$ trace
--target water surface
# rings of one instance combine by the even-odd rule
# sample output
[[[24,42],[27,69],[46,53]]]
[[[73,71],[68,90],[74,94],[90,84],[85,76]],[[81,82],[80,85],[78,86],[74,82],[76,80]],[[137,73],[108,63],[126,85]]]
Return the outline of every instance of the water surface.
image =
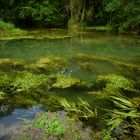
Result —
[[[58,56],[63,57],[71,61],[71,66],[64,68],[56,73],[61,73],[73,76],[78,78],[81,80],[90,82],[95,80],[98,75],[102,74],[106,74],[115,73],[124,75],[131,79],[136,80],[140,78],[139,73],[134,73],[130,71],[125,71],[110,63],[102,61],[98,61],[90,62],[93,63],[93,69],[83,69],[79,63],[74,59],[77,54],[83,54],[92,55],[98,57],[107,58],[111,59],[128,64],[133,64],[140,67],[140,36],[132,36],[118,35],[106,33],[98,33],[94,31],[87,31],[79,33],[72,33],[67,30],[45,30],[47,31],[36,32],[32,32],[33,35],[40,36],[40,38],[35,39],[24,39],[4,40],[0,41],[0,58],[20,59],[24,60],[28,63],[33,63],[37,60],[42,57],[49,56]],[[65,90],[59,91],[55,90],[51,92],[59,96],[64,97],[70,100],[75,100],[78,96],[88,101],[92,105],[98,105],[95,98],[92,95],[84,94],[88,91],[81,91]],[[24,110],[18,110],[18,106],[12,104],[12,110],[10,111],[11,115],[9,116],[5,116],[1,115],[0,125],[7,129],[8,126],[10,128],[11,124],[15,124],[17,121],[17,115],[15,115],[15,111],[21,115],[19,116],[23,116],[28,113]],[[47,37],[48,33],[51,38]],[[45,36],[41,40],[41,36]]]

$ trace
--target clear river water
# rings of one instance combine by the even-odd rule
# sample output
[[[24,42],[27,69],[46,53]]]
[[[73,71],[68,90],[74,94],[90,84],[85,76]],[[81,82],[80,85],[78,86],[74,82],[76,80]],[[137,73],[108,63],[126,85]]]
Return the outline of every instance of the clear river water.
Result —
[[[57,71],[57,73],[66,74],[78,78],[83,81],[90,82],[94,81],[98,75],[115,73],[123,75],[133,80],[137,80],[140,79],[140,74],[130,70],[120,68],[114,64],[115,62],[124,64],[128,65],[132,65],[135,67],[140,67],[140,36],[130,35],[120,35],[101,32],[96,32],[91,30],[89,31],[79,32],[73,33],[67,30],[61,29],[48,29],[50,30],[31,31],[28,35],[23,37],[19,37],[12,39],[11,38],[1,39],[0,44],[0,58],[2,59],[6,58],[11,59],[20,59],[26,61],[28,64],[33,63],[39,59],[46,56],[53,56],[64,57],[72,63],[68,67],[64,67],[61,71]],[[37,110],[41,110],[40,105],[31,107],[31,106],[25,108],[23,107],[17,106],[12,102],[11,108],[8,111],[8,113],[4,113],[4,109],[1,108],[7,103],[0,102],[1,109],[0,114],[0,138],[11,130],[11,125],[14,129],[16,123],[20,120],[17,118],[23,117],[27,114],[27,118],[32,118],[35,113],[31,115],[28,111],[32,108],[37,108]],[[85,94],[85,91],[81,90],[57,90],[52,91],[52,93],[65,98],[72,100],[76,99],[76,97],[80,97],[86,100],[91,104],[95,104],[96,100],[91,95]],[[89,62],[94,64],[89,67],[87,63],[80,65],[75,58],[78,54],[85,54],[89,56],[93,56],[97,59],[93,62]]]

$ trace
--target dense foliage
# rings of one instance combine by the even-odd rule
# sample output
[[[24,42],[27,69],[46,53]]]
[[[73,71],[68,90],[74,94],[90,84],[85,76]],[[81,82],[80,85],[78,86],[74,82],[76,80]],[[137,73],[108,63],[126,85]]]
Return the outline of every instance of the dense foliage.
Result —
[[[112,26],[112,27],[120,32],[129,31],[138,31],[139,33],[140,17],[140,1],[138,0],[98,0],[100,1],[94,0],[60,0],[62,1],[56,0],[42,0],[38,1],[36,0],[32,0],[26,1],[28,0],[21,1],[13,0],[3,1],[5,0],[0,0],[0,19],[1,19],[7,22],[8,21],[12,22],[19,26],[32,27],[50,27],[67,26],[67,23],[73,24],[78,23],[85,23],[88,25],[93,26],[102,25],[106,26],[107,25]]]

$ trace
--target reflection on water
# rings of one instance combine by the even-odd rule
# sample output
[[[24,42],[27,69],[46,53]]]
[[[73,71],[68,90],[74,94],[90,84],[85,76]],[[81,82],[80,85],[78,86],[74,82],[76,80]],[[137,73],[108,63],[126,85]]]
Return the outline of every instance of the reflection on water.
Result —
[[[136,59],[139,60],[140,53],[140,41],[139,43],[140,38],[134,37],[129,36],[115,35],[104,33],[87,32],[86,34],[81,35],[73,34],[70,38],[58,39],[60,38],[54,39],[45,39],[41,40],[29,39],[14,40],[0,41],[0,58],[16,58],[23,59],[29,61],[34,61],[41,57],[48,55],[53,55],[58,56],[69,57],[73,56],[78,53],[87,53],[110,57],[114,58],[128,61],[132,61]],[[66,35],[68,34],[67,32]]]

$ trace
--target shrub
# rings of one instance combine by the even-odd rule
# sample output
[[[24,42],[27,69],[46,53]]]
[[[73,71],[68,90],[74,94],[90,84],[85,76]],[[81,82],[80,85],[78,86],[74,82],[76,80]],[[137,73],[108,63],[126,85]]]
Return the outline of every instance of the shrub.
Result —
[[[16,27],[12,24],[10,23],[5,23],[4,21],[0,20],[0,34],[1,32],[4,33],[8,32],[11,33],[22,33],[23,31],[18,28],[14,28]]]

